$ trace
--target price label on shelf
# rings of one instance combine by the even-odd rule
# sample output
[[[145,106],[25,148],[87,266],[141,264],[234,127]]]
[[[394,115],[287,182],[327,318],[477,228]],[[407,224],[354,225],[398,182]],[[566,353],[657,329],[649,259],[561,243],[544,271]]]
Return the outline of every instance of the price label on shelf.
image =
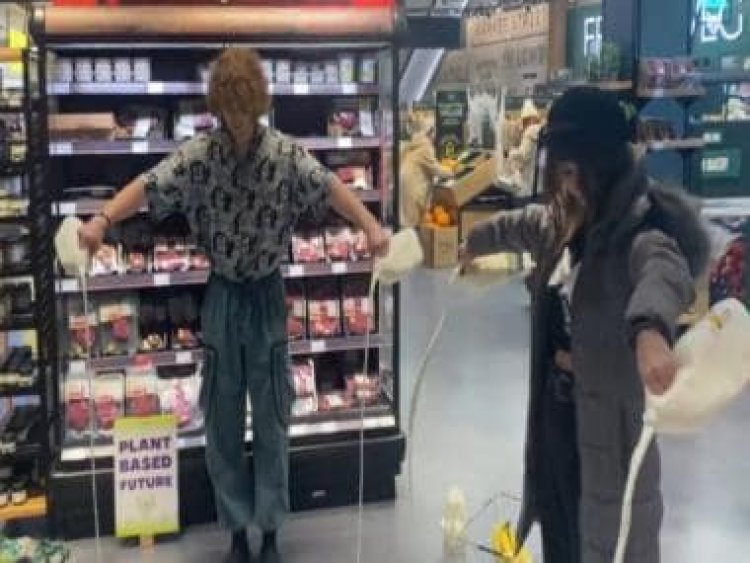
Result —
[[[334,262],[331,267],[332,273],[337,275],[344,274],[348,272],[348,264],[344,262]]]
[[[654,151],[664,150],[666,146],[664,142],[659,141],[655,141],[650,143],[650,148],[653,152]]]
[[[193,363],[193,356],[192,352],[188,351],[182,351],[176,353],[175,358],[175,363],[178,365],[184,365]]]
[[[310,88],[309,84],[294,84],[293,87],[293,94],[296,95],[308,95],[310,92]]]
[[[73,150],[72,143],[68,142],[53,142],[50,147],[50,153],[53,155],[68,155],[72,154]]]
[[[165,84],[162,82],[149,82],[147,85],[147,93],[150,95],[160,95],[164,94],[165,90]]]
[[[50,90],[51,90],[50,94],[55,95],[67,95],[71,93],[71,83],[55,83],[57,84],[52,84]]]
[[[153,275],[153,287],[160,287],[169,286],[171,283],[170,275],[167,273],[159,273]]]
[[[290,265],[288,271],[289,277],[303,277],[305,274],[305,269],[303,265]]]
[[[352,148],[354,144],[353,142],[353,138],[349,137],[341,137],[337,139],[337,147],[340,149],[350,149]]]
[[[147,154],[149,151],[149,145],[148,141],[134,141],[131,145],[131,152],[134,154]]]
[[[73,375],[73,373],[77,374],[86,373],[86,362],[82,360],[76,360],[74,361],[70,361],[68,367],[68,373]]]
[[[310,344],[311,353],[321,353],[326,351],[326,342],[323,340],[313,340]]]
[[[347,83],[349,84],[343,84],[341,87],[342,94],[347,95],[353,95],[357,94],[358,88],[357,90],[357,85],[352,83]]]
[[[60,283],[60,288],[61,292],[66,293],[73,293],[78,291],[78,281],[75,279],[63,279]]]
[[[62,202],[57,205],[57,216],[65,216],[76,215],[77,211],[77,207],[75,202]]]

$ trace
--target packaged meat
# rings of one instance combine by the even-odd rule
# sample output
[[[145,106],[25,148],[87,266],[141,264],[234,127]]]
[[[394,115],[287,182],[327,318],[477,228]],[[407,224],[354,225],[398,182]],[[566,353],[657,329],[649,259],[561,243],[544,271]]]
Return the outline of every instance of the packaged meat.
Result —
[[[291,281],[287,283],[286,292],[287,320],[287,332],[289,340],[300,340],[306,338],[307,334],[307,306],[304,283],[297,281]]]
[[[315,287],[310,289],[308,300],[308,329],[310,338],[327,338],[341,336],[341,322],[340,297],[335,279],[316,283]]]
[[[94,81],[94,64],[91,58],[80,57],[75,59],[74,65],[75,81],[81,83],[90,83]]]
[[[95,82],[104,83],[111,83],[113,80],[113,71],[114,71],[112,59],[107,57],[100,57],[95,59],[94,66],[94,76]]]
[[[116,137],[124,139],[164,139],[166,136],[168,116],[167,111],[163,108],[157,106],[143,105],[128,105],[123,107],[116,112],[116,119],[118,126]]]
[[[377,58],[373,55],[362,55],[359,61],[359,83],[366,84],[375,84],[377,80],[377,67],[378,69]]]
[[[199,317],[198,306],[194,297],[190,292],[186,291],[179,294],[171,296],[167,299],[168,306],[169,318],[171,325],[171,348],[177,350],[193,349],[199,347],[200,343],[198,338],[199,322]]]
[[[110,435],[114,427],[115,420],[125,415],[124,402],[125,397],[124,378],[124,373],[120,372],[107,372],[98,374],[94,381],[94,406],[96,427],[98,435]]]
[[[286,59],[282,59],[275,61],[275,76],[274,76],[276,84],[290,84],[292,81],[292,66],[290,61]]]
[[[363,190],[367,190],[372,189],[373,182],[371,170],[365,166],[343,166],[335,169],[334,171],[343,184],[352,189]]]
[[[73,359],[85,359],[89,354],[94,357],[99,355],[99,350],[97,337],[98,329],[98,319],[95,310],[89,313],[88,322],[84,313],[82,303],[78,302],[77,306],[70,304],[68,314],[68,356]]]
[[[369,250],[369,245],[366,234],[362,230],[358,230],[353,233],[353,260],[356,261],[371,260],[371,254]]]
[[[339,75],[339,81],[343,84],[348,84],[355,83],[356,79],[355,72],[355,57],[351,54],[341,54],[338,59]]]
[[[327,412],[346,409],[351,406],[351,400],[346,397],[344,393],[338,392],[331,392],[318,396],[318,410],[322,412]]]
[[[79,438],[88,433],[90,429],[91,419],[91,390],[89,384],[89,379],[85,373],[69,373],[66,379],[64,392],[66,427],[68,437],[74,439]]]
[[[190,252],[184,242],[172,242],[162,239],[156,241],[153,254],[153,270],[156,272],[181,272],[189,270],[191,265],[191,257]]]
[[[295,391],[295,396],[298,398],[312,395],[316,395],[316,384],[315,365],[312,359],[294,361],[292,365],[292,374]]]
[[[133,60],[133,82],[149,82],[151,79],[151,63],[150,59],[143,57],[138,57]]]
[[[112,275],[121,272],[121,267],[117,248],[109,244],[102,244],[91,259],[90,275],[95,276]]]
[[[344,284],[342,292],[342,298],[344,330],[347,335],[363,335],[373,331],[374,326],[373,317],[373,308],[368,295],[369,287],[367,281],[351,280],[347,280]]]
[[[168,345],[169,326],[167,306],[163,299],[152,297],[145,297],[141,299],[138,317],[138,323],[140,338],[139,351],[144,352],[153,352],[166,350]]]
[[[308,63],[299,61],[294,63],[293,82],[295,84],[309,84],[310,74],[310,66]]]
[[[125,57],[119,57],[114,59],[114,80],[118,83],[130,83],[133,79],[133,64],[132,59]]]
[[[311,395],[295,399],[295,400],[292,406],[292,417],[297,418],[311,415],[317,412],[318,408],[318,397]]]
[[[325,62],[325,83],[331,85],[338,84],[340,83],[339,66],[338,61],[334,60],[330,60]]]
[[[345,396],[353,403],[357,403],[361,402],[367,404],[371,404],[378,401],[380,394],[380,382],[379,377],[375,374],[353,374],[345,377],[346,387]]]
[[[134,353],[137,347],[138,337],[136,328],[137,308],[137,296],[124,296],[119,298],[111,298],[100,301],[98,307],[99,333],[100,349],[103,356],[120,356]]]
[[[326,256],[325,251],[325,245],[323,235],[319,233],[306,233],[304,234],[295,234],[292,238],[292,249],[293,261],[298,264],[315,263],[325,261]]]
[[[153,368],[146,366],[129,368],[125,381],[126,391],[126,412],[127,416],[148,416],[157,415],[161,413],[158,385],[158,380],[156,372]]]
[[[326,255],[329,261],[350,261],[353,249],[353,234],[350,228],[345,226],[328,227],[325,231],[325,236]]]
[[[198,402],[200,386],[199,367],[196,366],[194,373],[185,377],[161,377],[161,372],[158,381],[159,396],[162,414],[174,414],[177,420],[178,427],[183,431],[195,430],[201,427],[202,423]]]

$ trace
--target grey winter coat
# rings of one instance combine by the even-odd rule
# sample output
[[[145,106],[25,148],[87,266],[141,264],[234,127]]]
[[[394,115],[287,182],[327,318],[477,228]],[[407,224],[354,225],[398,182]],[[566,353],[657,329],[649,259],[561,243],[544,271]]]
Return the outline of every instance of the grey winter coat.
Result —
[[[581,475],[580,527],[582,563],[612,563],[619,525],[621,502],[630,456],[641,430],[644,393],[632,345],[634,336],[644,327],[656,327],[673,339],[678,318],[694,301],[694,281],[701,273],[708,259],[708,241],[693,203],[677,192],[650,185],[644,172],[638,169],[613,189],[605,213],[587,232],[571,306],[571,338]],[[532,320],[531,377],[527,435],[524,501],[518,533],[524,540],[536,520],[543,500],[536,482],[541,464],[556,462],[536,447],[540,429],[540,394],[550,355],[542,319],[547,318],[544,290],[561,254],[547,207],[532,206],[500,215],[474,229],[468,237],[469,252],[478,255],[502,251],[531,251],[537,262],[536,288]],[[663,511],[660,487],[660,462],[656,444],[647,455],[636,490],[627,563],[657,563],[659,559],[659,532]]]

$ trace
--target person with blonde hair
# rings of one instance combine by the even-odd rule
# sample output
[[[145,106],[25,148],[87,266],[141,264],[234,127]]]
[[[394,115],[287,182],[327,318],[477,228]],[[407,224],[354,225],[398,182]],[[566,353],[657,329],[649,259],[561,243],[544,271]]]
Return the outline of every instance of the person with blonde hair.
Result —
[[[429,208],[431,201],[431,193],[436,178],[448,178],[453,175],[443,168],[437,159],[434,146],[435,138],[435,126],[427,120],[412,114],[409,120],[409,127],[411,134],[411,138],[401,149],[400,181],[401,191],[399,206],[400,223],[401,227],[415,227],[420,224],[425,213]]]
[[[356,196],[294,140],[258,122],[268,112],[271,102],[260,58],[253,50],[234,48],[224,51],[215,62],[209,82],[208,106],[222,124],[217,130],[201,134],[182,144],[173,154],[123,188],[98,214],[80,228],[80,242],[93,252],[100,246],[108,228],[136,213],[146,204],[156,220],[178,212],[186,217],[203,250],[211,258],[211,272],[201,314],[203,341],[206,351],[200,402],[205,415],[207,468],[213,484],[219,521],[232,532],[231,548],[225,562],[244,563],[251,559],[246,527],[253,523],[263,531],[262,562],[279,561],[276,533],[289,509],[288,427],[294,391],[290,381],[284,288],[280,267],[287,253],[294,228],[303,214],[323,215],[330,207],[365,231],[371,251],[379,255],[387,250],[389,236]],[[249,390],[252,408],[254,484],[250,481],[246,458],[246,396]]]

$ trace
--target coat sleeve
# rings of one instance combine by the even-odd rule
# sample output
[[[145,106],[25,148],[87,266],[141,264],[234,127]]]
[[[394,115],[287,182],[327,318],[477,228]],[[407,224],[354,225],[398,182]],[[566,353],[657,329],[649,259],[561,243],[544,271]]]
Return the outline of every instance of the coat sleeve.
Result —
[[[549,210],[546,206],[536,205],[531,205],[522,209],[500,213],[488,221],[478,224],[469,234],[467,238],[467,249],[472,256],[480,256],[502,252],[530,252],[534,253],[551,246],[554,242],[555,235],[551,223]]]
[[[647,328],[658,329],[670,342],[674,340],[677,320],[695,301],[695,281],[692,277],[688,263],[677,243],[661,231],[651,230],[640,234],[635,239],[631,250],[629,267],[633,290],[626,313],[626,321],[632,342],[640,331]]]
[[[449,177],[452,175],[445,170],[437,159],[435,152],[431,145],[422,147],[417,154],[419,165],[426,174],[432,177],[445,178]]]

